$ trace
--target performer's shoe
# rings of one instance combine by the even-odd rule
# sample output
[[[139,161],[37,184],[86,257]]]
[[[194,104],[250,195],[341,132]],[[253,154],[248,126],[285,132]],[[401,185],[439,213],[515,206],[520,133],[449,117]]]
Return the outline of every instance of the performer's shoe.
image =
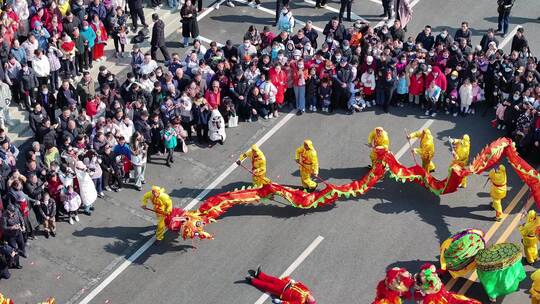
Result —
[[[161,245],[162,241],[163,240],[156,240],[154,243],[155,246],[157,246]]]
[[[247,276],[246,275],[245,280],[247,283],[251,283],[251,282],[253,278],[252,276]]]
[[[262,272],[262,268],[260,264],[259,266],[258,264],[257,269],[255,273],[255,276],[254,277],[258,278],[261,272]]]

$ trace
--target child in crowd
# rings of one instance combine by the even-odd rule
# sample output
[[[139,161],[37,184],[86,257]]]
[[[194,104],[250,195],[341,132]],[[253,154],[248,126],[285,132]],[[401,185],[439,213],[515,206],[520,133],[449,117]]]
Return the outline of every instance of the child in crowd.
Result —
[[[319,99],[321,102],[322,107],[322,111],[328,113],[329,111],[329,107],[331,106],[331,102],[332,90],[330,83],[331,82],[329,79],[325,78],[321,81],[321,86],[320,86],[318,91]]]

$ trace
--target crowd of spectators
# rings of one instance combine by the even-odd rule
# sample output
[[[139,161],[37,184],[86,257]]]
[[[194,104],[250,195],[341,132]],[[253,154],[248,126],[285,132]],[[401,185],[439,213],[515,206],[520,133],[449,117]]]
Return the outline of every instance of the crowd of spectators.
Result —
[[[96,196],[103,197],[106,191],[120,191],[128,184],[140,191],[145,181],[146,163],[166,153],[166,165],[171,166],[176,151],[187,152],[188,145],[212,146],[225,141],[225,126],[236,127],[239,121],[247,123],[277,118],[283,110],[294,108],[299,116],[307,112],[342,113],[352,114],[380,106],[386,113],[393,107],[415,107],[427,116],[445,115],[454,116],[479,115],[480,110],[497,113],[492,125],[517,141],[521,152],[539,151],[540,143],[540,75],[536,57],[532,56],[522,28],[513,37],[510,53],[499,50],[495,31],[489,29],[477,46],[472,44],[472,33],[465,21],[453,36],[446,29],[435,35],[429,25],[416,35],[409,35],[400,20],[376,28],[358,21],[347,27],[336,17],[328,21],[320,34],[309,20],[303,28],[296,28],[292,13],[286,6],[277,22],[277,34],[265,25],[261,32],[253,24],[238,45],[228,40],[222,48],[215,41],[207,48],[196,39],[188,47],[185,54],[162,52],[166,60],[158,63],[155,52],[143,52],[139,46],[128,41],[127,17],[123,9],[129,8],[134,34],[139,20],[146,27],[141,0],[94,0],[86,4],[81,0],[51,2],[16,0],[4,5],[0,14],[0,128],[0,175],[1,215],[0,277],[9,278],[9,267],[20,268],[19,256],[26,257],[25,243],[39,233],[47,238],[55,236],[58,220],[74,224],[80,221],[79,212],[91,215]],[[5,134],[6,108],[10,101],[19,104],[22,110],[29,112],[30,126],[35,135],[30,149],[20,153]],[[115,48],[114,57],[131,56],[131,70],[120,78],[101,65],[96,80],[88,70],[105,58],[104,47],[112,38]],[[124,53],[128,44],[131,54]],[[154,26],[160,21],[156,14]]]

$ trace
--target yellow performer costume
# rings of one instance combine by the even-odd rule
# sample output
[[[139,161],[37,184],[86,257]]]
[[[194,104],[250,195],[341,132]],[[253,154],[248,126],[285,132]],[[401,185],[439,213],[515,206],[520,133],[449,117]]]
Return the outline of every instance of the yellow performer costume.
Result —
[[[146,207],[149,199],[153,206],[153,209],[156,213],[157,223],[156,234],[156,238],[159,242],[163,239],[165,231],[165,218],[172,210],[172,200],[166,192],[165,194],[165,189],[157,186],[152,186],[152,189],[143,196],[141,200],[141,206]]]
[[[462,167],[464,167],[468,165],[470,149],[470,139],[469,135],[465,134],[462,139],[452,139],[451,143],[453,146],[453,155],[454,161],[453,159],[452,165],[456,164]],[[459,187],[466,188],[467,184],[467,177],[464,177],[461,183]]]
[[[244,153],[240,155],[239,160],[236,162],[240,165],[241,161],[247,158],[251,158],[252,162],[252,179],[254,187],[260,187],[270,182],[266,176],[266,160],[265,156],[261,150],[259,149],[257,145],[253,145],[250,149]]]
[[[301,147],[296,149],[295,158],[297,163],[299,163],[299,168],[302,184],[302,186],[310,190],[317,188],[317,183],[311,179],[311,175],[318,175],[319,169],[317,153],[314,148],[311,140],[306,139]]]
[[[376,157],[375,148],[380,147],[385,148],[383,149],[388,150],[389,148],[390,143],[389,139],[388,134],[382,127],[376,127],[375,129],[371,131],[368,137],[368,144],[372,149],[370,156],[372,163],[372,167],[374,164],[375,159],[376,161]]]
[[[428,128],[421,130],[412,133],[407,136],[411,139],[416,138],[420,138],[420,144],[419,148],[415,148],[414,151],[416,154],[420,155],[422,162],[422,166],[428,173],[435,170],[435,166],[432,161],[434,154],[434,144],[433,137],[430,130]]]
[[[519,231],[522,237],[522,242],[524,249],[525,256],[529,264],[532,264],[538,260],[538,245],[537,247],[538,240],[536,234],[537,229],[540,227],[540,218],[537,217],[536,211],[530,210],[527,215],[527,219],[526,223],[519,227]]]
[[[490,194],[492,201],[492,206],[496,212],[496,220],[500,222],[502,215],[502,207],[501,200],[506,197],[507,187],[506,188],[507,181],[505,165],[500,164],[498,170],[492,169],[489,173],[489,178],[492,184]]]
[[[13,301],[9,298],[0,293],[0,304],[13,304]]]
[[[532,284],[530,291],[531,297],[531,304],[540,304],[540,270],[536,270],[531,274],[531,278]]]

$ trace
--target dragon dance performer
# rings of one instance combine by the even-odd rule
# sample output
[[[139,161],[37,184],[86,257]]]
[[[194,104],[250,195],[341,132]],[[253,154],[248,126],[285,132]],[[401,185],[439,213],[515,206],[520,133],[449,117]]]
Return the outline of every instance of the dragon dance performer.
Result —
[[[372,163],[372,168],[374,165],[374,163],[376,159],[376,154],[375,149],[377,148],[381,148],[381,147],[387,150],[389,149],[390,141],[388,135],[388,133],[381,127],[377,127],[371,131],[368,137],[368,144],[372,149],[370,156]]]
[[[447,290],[438,275],[436,267],[433,264],[427,263],[421,267],[421,271],[415,275],[416,280],[415,289],[415,299],[416,303],[431,304],[481,304],[481,302],[477,300],[469,298],[465,296],[454,293]]]
[[[452,152],[454,160],[453,159],[452,165],[456,164],[462,167],[467,166],[469,160],[470,148],[470,139],[469,135],[465,134],[461,139],[451,139],[451,143],[453,146]],[[463,178],[459,186],[466,189],[467,183],[467,177],[463,177]]]
[[[434,154],[434,142],[433,137],[429,128],[425,128],[427,129],[419,130],[408,135],[407,138],[409,139],[420,138],[420,143],[419,148],[415,148],[414,152],[420,156],[422,160],[422,166],[427,173],[435,171],[435,166],[432,161]]]
[[[506,171],[505,166],[501,164],[498,168],[498,170],[492,169],[489,173],[489,178],[492,185],[491,189],[490,194],[492,201],[492,206],[496,212],[495,220],[499,222],[502,218],[502,213],[503,215],[501,200],[506,197],[507,188],[506,186],[507,182]]]
[[[13,302],[10,298],[6,297],[1,293],[0,294],[0,304],[13,304]]]
[[[252,162],[252,179],[254,187],[261,187],[269,182],[268,178],[266,176],[266,159],[264,153],[260,150],[258,146],[254,144],[251,148],[244,153],[240,155],[239,160],[236,162],[239,166],[243,160],[247,158],[251,158]]]
[[[402,304],[402,298],[410,299],[411,297],[410,289],[414,282],[411,274],[404,268],[395,267],[388,270],[385,278],[378,283],[376,291],[376,297],[372,304]]]
[[[291,304],[316,304],[316,301],[308,288],[302,282],[296,281],[288,277],[282,278],[282,279],[268,275],[261,271],[260,266],[256,272],[254,277],[250,276],[246,277],[246,280],[252,285],[264,292],[268,292],[273,296],[278,298],[273,300],[273,303]]]
[[[526,223],[519,227],[519,231],[522,237],[522,244],[524,248],[524,252],[528,263],[531,264],[535,263],[538,259],[538,241],[536,233],[537,229],[540,228],[540,218],[537,217],[536,211],[532,210],[528,210],[527,219]]]
[[[147,205],[149,199],[152,204],[154,212],[156,213],[157,223],[156,234],[156,238],[158,242],[163,240],[166,226],[165,222],[165,218],[172,210],[172,200],[166,192],[165,194],[165,189],[157,186],[152,186],[151,191],[145,193],[141,200],[141,207],[146,209]]]
[[[529,291],[531,295],[531,304],[540,304],[540,269],[538,270],[537,270],[532,273],[530,279],[531,277],[532,285],[530,291]]]
[[[295,158],[296,162],[299,164],[299,168],[302,185],[305,188],[309,190],[313,190],[317,187],[317,183],[312,180],[311,175],[318,175],[319,171],[318,158],[316,150],[314,149],[312,141],[310,139],[306,139],[301,147],[296,149]]]

